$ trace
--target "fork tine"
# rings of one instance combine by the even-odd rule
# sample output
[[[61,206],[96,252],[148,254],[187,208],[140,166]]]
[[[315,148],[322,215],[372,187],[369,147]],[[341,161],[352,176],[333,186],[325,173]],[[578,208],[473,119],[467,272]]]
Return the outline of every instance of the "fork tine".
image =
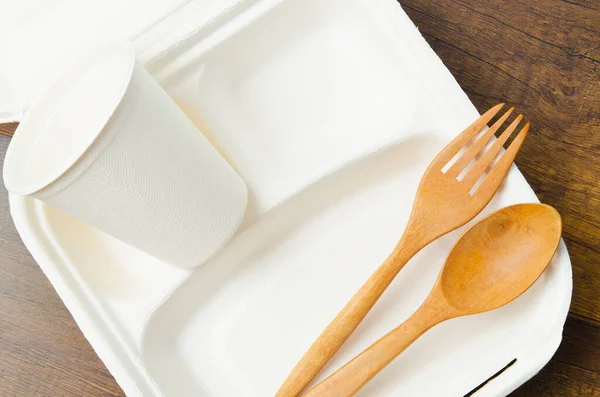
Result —
[[[461,182],[470,188],[474,185],[481,176],[493,161],[504,144],[506,142],[522,119],[522,115],[519,115],[506,129],[501,135],[473,166],[462,180]]]
[[[483,194],[489,194],[490,198],[498,188],[510,168],[528,133],[530,127],[530,123],[526,123],[505,152],[502,155],[496,164],[492,168],[474,194],[480,192]]]
[[[515,108],[512,107],[499,119],[480,137],[471,146],[450,168],[446,173],[449,176],[455,178],[460,175],[463,170],[472,160],[486,145],[495,133],[503,124]]]
[[[434,162],[441,170],[465,145],[469,143],[476,134],[480,132],[483,127],[495,116],[504,105],[504,102],[496,105],[487,111],[455,138],[438,154],[432,163],[433,166]]]

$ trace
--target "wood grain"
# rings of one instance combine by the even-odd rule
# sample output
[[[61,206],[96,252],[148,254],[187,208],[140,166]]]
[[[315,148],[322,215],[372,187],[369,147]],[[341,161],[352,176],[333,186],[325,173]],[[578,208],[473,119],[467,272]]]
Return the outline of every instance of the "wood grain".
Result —
[[[600,0],[499,0],[492,2],[476,0],[400,0],[401,5],[480,111],[500,102],[512,103],[531,120],[532,130],[515,161],[541,200],[557,208],[563,217],[564,236],[573,262],[574,291],[570,317],[566,323],[564,341],[550,364],[536,377],[515,392],[513,396],[600,396],[600,145]],[[5,191],[1,187],[0,196],[0,396],[122,396],[122,392],[97,358],[44,276],[21,243],[10,219]],[[0,136],[0,157],[3,158],[9,139]],[[15,124],[0,127],[0,134],[12,134]]]
[[[12,136],[17,128],[18,123],[8,123],[4,124],[0,124],[0,135]]]
[[[11,136],[13,135],[15,131],[18,124],[19,123],[7,123],[3,124],[0,124],[0,135]]]

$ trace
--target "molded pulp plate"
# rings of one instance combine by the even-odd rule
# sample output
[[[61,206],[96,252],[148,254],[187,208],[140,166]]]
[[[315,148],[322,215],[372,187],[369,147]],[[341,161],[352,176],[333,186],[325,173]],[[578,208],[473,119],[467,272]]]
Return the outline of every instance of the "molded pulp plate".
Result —
[[[98,353],[129,396],[272,396],[289,371],[320,332],[394,247],[405,227],[420,176],[436,153],[479,114],[394,0],[264,0],[241,2],[166,45],[150,39],[172,26],[185,26],[203,2],[192,0],[134,41],[149,70],[248,183],[251,201],[244,223],[233,241],[212,261],[191,272],[173,268],[37,201],[11,195],[11,212],[21,236]],[[358,394],[364,396],[463,396],[516,358],[516,362],[475,394],[479,396],[504,396],[542,369],[558,347],[571,296],[571,267],[563,242],[549,268],[529,291],[512,303],[496,311],[447,322],[425,334]],[[461,228],[431,244],[410,261],[369,315],[319,377],[319,381],[408,317],[424,299]],[[538,200],[514,165],[498,195],[480,216],[506,205]]]

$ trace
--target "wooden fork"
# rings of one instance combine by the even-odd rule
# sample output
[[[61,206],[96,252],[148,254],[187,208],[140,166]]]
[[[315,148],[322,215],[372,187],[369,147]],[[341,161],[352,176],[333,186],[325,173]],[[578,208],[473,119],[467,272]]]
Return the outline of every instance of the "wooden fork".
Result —
[[[495,123],[469,146],[471,142],[500,110],[504,104],[498,104],[485,113],[446,146],[433,160],[422,177],[406,229],[395,249],[327,327],[299,361],[277,393],[275,397],[296,397],[301,393],[356,328],[410,258],[431,242],[470,221],[489,203],[506,175],[529,130],[529,123],[525,124],[508,148],[494,163],[503,146],[523,118],[521,114],[508,126],[497,140],[485,151],[486,145],[512,112],[512,107]],[[464,147],[464,152],[452,165],[446,167]],[[481,183],[472,191],[481,177]],[[472,167],[465,169],[474,160]],[[464,177],[458,179],[462,172]]]

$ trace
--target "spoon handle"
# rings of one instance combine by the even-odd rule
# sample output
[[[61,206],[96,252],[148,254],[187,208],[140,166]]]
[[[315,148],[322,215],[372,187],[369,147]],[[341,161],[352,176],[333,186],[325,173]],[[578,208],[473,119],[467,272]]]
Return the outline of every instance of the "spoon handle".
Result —
[[[423,246],[422,242],[416,240],[403,237],[393,252],[375,272],[330,323],[296,365],[277,393],[275,397],[297,397],[319,372],[329,360],[338,350],[361,322],[402,268]]]
[[[332,396],[341,397],[352,396],[425,332],[436,325],[448,318],[444,311],[437,310],[424,303],[415,313],[399,326],[377,341],[330,376],[306,393],[302,397],[325,397]]]

